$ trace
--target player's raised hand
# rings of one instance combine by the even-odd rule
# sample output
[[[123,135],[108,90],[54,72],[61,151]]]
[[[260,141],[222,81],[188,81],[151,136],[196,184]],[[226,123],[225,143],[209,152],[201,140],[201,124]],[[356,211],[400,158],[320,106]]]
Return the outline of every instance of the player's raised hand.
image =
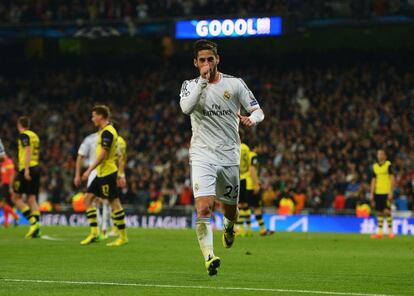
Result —
[[[202,78],[209,80],[210,78],[210,66],[207,64],[201,67],[200,68],[200,74]]]
[[[246,126],[248,127],[252,127],[254,124],[252,120],[247,116],[243,116],[239,113],[237,113],[237,115],[239,118],[241,123]]]

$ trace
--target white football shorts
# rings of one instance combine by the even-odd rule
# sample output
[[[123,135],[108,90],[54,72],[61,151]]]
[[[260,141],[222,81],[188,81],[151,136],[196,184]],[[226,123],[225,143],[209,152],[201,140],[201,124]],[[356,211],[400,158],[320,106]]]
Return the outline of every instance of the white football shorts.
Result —
[[[90,174],[87,181],[87,187],[89,188],[92,182],[96,177],[97,176],[97,172],[95,168]]]
[[[213,196],[224,204],[233,205],[238,204],[239,194],[240,172],[240,166],[222,166],[204,163],[193,163],[191,166],[191,176],[193,192],[195,198],[202,196]]]

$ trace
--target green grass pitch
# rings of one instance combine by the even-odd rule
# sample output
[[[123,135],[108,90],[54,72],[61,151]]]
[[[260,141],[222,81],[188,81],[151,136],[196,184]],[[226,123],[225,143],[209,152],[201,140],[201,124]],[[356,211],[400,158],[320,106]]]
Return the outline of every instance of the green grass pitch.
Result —
[[[217,276],[209,277],[206,273],[194,230],[128,229],[130,243],[124,247],[110,248],[105,246],[106,241],[83,247],[79,243],[88,233],[88,228],[54,227],[43,227],[43,235],[62,240],[53,241],[42,239],[24,240],[27,227],[0,229],[0,295],[181,295],[227,295],[414,295],[414,237],[399,236],[394,239],[372,240],[366,235],[298,233],[277,233],[268,237],[237,238],[232,250],[223,249],[219,230],[215,232],[215,253],[222,258],[222,265]]]

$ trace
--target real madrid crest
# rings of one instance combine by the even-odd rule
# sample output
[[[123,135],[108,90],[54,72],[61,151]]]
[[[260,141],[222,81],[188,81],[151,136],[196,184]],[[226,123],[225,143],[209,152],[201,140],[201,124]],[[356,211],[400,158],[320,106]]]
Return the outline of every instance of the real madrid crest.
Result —
[[[229,91],[225,90],[223,96],[224,100],[227,101],[229,100],[231,95]]]

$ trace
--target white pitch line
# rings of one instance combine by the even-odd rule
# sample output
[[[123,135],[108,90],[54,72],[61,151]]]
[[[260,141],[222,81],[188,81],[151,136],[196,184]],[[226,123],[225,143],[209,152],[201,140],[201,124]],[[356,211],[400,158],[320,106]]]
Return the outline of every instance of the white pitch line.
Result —
[[[196,289],[233,290],[242,291],[265,292],[274,292],[297,293],[309,294],[332,295],[357,296],[393,296],[388,294],[377,294],[363,293],[341,292],[306,290],[283,289],[265,288],[258,288],[236,287],[203,286],[179,285],[157,284],[124,283],[106,282],[80,281],[49,280],[16,279],[1,279],[0,277],[0,281],[11,282],[23,282],[38,283],[55,284],[92,285],[115,286],[141,287],[164,288],[174,288],[179,289],[183,288],[188,289]]]
[[[53,241],[63,241],[65,240],[61,238],[57,238],[46,235],[41,235],[40,238],[43,239]]]

